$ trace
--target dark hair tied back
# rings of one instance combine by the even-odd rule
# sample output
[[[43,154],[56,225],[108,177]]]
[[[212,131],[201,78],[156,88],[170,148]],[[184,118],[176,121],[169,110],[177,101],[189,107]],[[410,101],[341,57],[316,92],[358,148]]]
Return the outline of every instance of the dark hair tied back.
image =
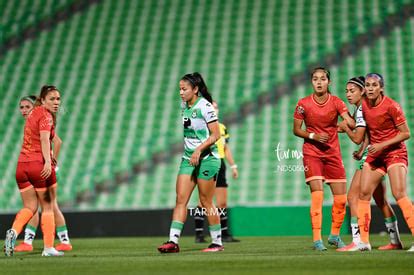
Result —
[[[185,80],[189,82],[193,88],[198,87],[198,90],[203,97],[212,104],[213,100],[211,95],[209,92],[204,80],[201,75],[200,73],[196,72],[193,73],[184,75],[181,80]]]

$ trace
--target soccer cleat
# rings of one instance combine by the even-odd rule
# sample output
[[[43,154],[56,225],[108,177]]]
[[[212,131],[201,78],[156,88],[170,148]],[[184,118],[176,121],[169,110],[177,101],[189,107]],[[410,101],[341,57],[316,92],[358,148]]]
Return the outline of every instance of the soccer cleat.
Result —
[[[342,248],[346,246],[344,242],[341,239],[339,235],[329,235],[328,239],[328,243],[329,245],[336,246],[338,248]]]
[[[4,247],[4,251],[6,256],[13,256],[14,248],[17,236],[17,235],[14,229],[9,229],[8,231],[7,229],[6,235]]]
[[[33,246],[30,244],[28,244],[24,242],[21,243],[14,248],[14,251],[17,252],[29,252],[33,251]]]
[[[158,251],[161,253],[178,253],[180,249],[179,248],[178,244],[175,243],[171,241],[169,241],[158,247]]]
[[[378,250],[402,250],[403,248],[403,247],[402,243],[396,244],[389,243],[389,244],[382,246],[379,247]]]
[[[341,252],[348,252],[359,251],[358,245],[353,242],[349,243],[351,244],[345,246],[341,248],[336,249],[336,251]]]
[[[231,243],[232,242],[240,242],[240,240],[238,239],[233,238],[233,236],[229,235],[223,235],[222,237],[222,241],[225,242]]]
[[[326,251],[327,249],[324,245],[322,241],[323,240],[318,240],[314,242],[314,250],[319,251]]]
[[[61,243],[59,244],[55,247],[57,249],[55,250],[62,251],[71,251],[72,249],[72,245],[70,244]]]
[[[371,245],[369,243],[365,243],[361,242],[358,245],[358,250],[361,251],[371,251]]]
[[[204,237],[203,235],[196,235],[195,239],[195,243],[205,243],[207,242]]]
[[[64,252],[58,251],[53,247],[49,248],[44,248],[43,253],[42,251],[42,256],[63,256],[64,254]]]
[[[407,250],[407,252],[414,252],[414,244],[413,244],[410,249]]]
[[[214,252],[223,251],[224,249],[225,248],[221,245],[217,245],[219,244],[211,243],[213,244],[210,244],[208,248],[202,250],[202,252]]]

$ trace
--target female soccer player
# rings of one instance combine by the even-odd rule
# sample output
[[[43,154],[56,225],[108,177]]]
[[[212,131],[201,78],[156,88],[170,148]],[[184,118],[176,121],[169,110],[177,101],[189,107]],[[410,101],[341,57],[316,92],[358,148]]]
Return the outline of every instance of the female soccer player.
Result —
[[[63,215],[57,203],[57,195],[54,201],[54,208],[56,227],[58,237],[60,241],[60,244],[56,246],[56,249],[60,251],[68,251],[72,250],[72,246],[70,242],[67,229],[65,220]],[[37,210],[36,212],[30,220],[25,229],[24,241],[15,247],[14,252],[29,252],[33,250],[33,246],[32,244],[36,234],[37,229],[39,222],[39,214]],[[26,119],[32,110],[34,106],[36,100],[36,96],[30,95],[22,98],[19,105],[22,116]],[[52,161],[53,166],[56,166],[58,156],[62,142],[58,135],[56,133],[52,141],[53,142]],[[56,185],[51,184],[57,188],[57,183]],[[57,170],[56,167],[53,167],[54,170]]]
[[[348,81],[346,88],[346,95],[349,102],[357,107],[354,114],[354,118],[356,122],[356,127],[353,132],[343,120],[339,125],[345,133],[346,132],[352,141],[357,144],[363,143],[358,152],[354,152],[354,158],[359,161],[358,167],[352,179],[351,185],[348,191],[348,204],[350,208],[351,216],[351,226],[353,241],[348,245],[342,248],[339,248],[338,251],[357,251],[360,237],[357,214],[357,208],[360,189],[360,181],[362,168],[368,153],[368,149],[367,148],[369,141],[368,137],[365,132],[366,124],[365,120],[362,114],[362,101],[365,97],[364,85],[365,77],[361,76],[352,78]],[[390,244],[379,247],[379,250],[385,250],[402,249],[402,244],[400,239],[396,216],[386,197],[385,185],[383,181],[381,180],[373,194],[376,203],[384,215],[386,227],[390,237]]]
[[[207,210],[207,214],[212,243],[208,248],[203,250],[206,252],[214,252],[223,250],[220,221],[217,209],[213,203],[213,198],[215,190],[215,182],[220,166],[220,162],[215,143],[220,137],[218,120],[212,104],[212,98],[202,77],[198,72],[187,74],[179,81],[180,92],[180,96],[182,100],[182,112],[184,131],[184,153],[177,177],[176,186],[176,205],[174,209],[173,214],[169,237],[169,241],[157,248],[162,253],[170,253],[179,252],[178,242],[187,214],[187,205],[196,184],[198,185],[199,196],[202,206]]]
[[[408,160],[406,147],[404,143],[410,136],[410,132],[403,112],[399,104],[390,98],[384,95],[384,79],[380,74],[374,73],[370,73],[365,78],[366,99],[362,101],[362,109],[370,139],[370,145],[368,149],[368,155],[362,170],[361,183],[358,205],[358,222],[360,230],[361,242],[359,246],[359,250],[371,250],[371,246],[369,242],[369,230],[371,219],[371,212],[370,201],[374,191],[384,175],[388,173],[392,193],[402,211],[404,217],[413,235],[414,235],[414,209],[411,200],[408,198],[406,190],[406,177]],[[414,245],[407,251],[414,252]]]
[[[238,168],[234,161],[232,153],[228,143],[230,137],[224,124],[219,123],[220,131],[220,139],[216,143],[219,156],[221,160],[221,164],[216,183],[215,195],[217,206],[220,210],[220,218],[222,234],[222,242],[239,242],[239,240],[234,238],[230,233],[228,222],[227,201],[227,188],[228,186],[226,178],[226,165],[224,159],[228,161],[232,170],[232,175],[234,179],[238,178]],[[198,206],[198,208],[195,212],[194,219],[195,221],[196,243],[204,243],[205,241],[203,232],[204,228],[204,212],[201,206]],[[219,109],[216,101],[213,101],[213,106],[216,112],[216,115],[219,116]]]
[[[337,126],[338,116],[341,116],[350,126],[354,126],[354,122],[348,113],[345,103],[336,96],[331,95],[328,87],[330,83],[330,72],[324,68],[319,67],[313,70],[311,74],[311,79],[314,91],[311,95],[299,100],[294,115],[294,120],[293,131],[295,135],[304,139],[303,150],[303,161],[305,168],[305,179],[310,188],[311,194],[311,205],[310,212],[313,235],[314,249],[319,251],[323,251],[327,250],[322,241],[321,233],[322,217],[323,191],[323,182],[328,182],[333,195],[332,218],[331,234],[328,239],[328,243],[339,248],[345,246],[339,235],[341,226],[344,219],[346,210],[345,206],[346,202],[346,175],[342,160],[341,155],[337,131]],[[306,126],[306,130],[302,129],[303,121]]]
[[[24,207],[17,213],[11,229],[6,232],[5,246],[4,249],[6,256],[12,256],[16,239],[23,227],[32,217],[37,210],[39,201],[42,208],[41,224],[44,242],[44,248],[41,256],[62,256],[64,252],[60,252],[53,248],[55,223],[54,219],[53,204],[55,197],[55,189],[51,186],[56,184],[56,177],[55,172],[52,167],[51,152],[50,144],[54,136],[54,127],[56,123],[56,116],[60,103],[60,92],[53,86],[43,86],[37,102],[40,106],[34,108],[27,118],[25,125],[23,143],[16,170],[16,180],[21,193]]]

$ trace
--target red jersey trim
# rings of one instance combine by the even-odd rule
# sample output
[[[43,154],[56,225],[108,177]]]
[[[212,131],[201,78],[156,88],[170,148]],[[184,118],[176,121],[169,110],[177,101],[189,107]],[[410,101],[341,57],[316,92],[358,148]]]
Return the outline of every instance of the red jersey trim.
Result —
[[[318,106],[322,107],[326,105],[330,100],[331,98],[331,96],[328,92],[328,98],[325,102],[321,104],[317,102],[316,101],[314,98],[314,94],[311,95],[312,102]]]

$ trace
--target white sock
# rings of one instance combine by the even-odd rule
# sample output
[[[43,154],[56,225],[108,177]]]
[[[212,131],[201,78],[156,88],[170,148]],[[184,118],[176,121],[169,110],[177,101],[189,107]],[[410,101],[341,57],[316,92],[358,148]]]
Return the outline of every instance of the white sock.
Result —
[[[221,227],[220,223],[215,225],[209,226],[209,229],[212,240],[212,243],[215,244],[222,246],[221,231]]]
[[[396,219],[395,221],[391,222],[385,222],[385,225],[387,229],[390,238],[390,242],[393,244],[397,244],[401,243],[398,227]]]
[[[34,239],[36,234],[36,230],[34,227],[34,231],[32,227],[26,226],[25,231],[24,239],[24,243],[31,245],[32,245]]]
[[[184,224],[182,222],[176,221],[172,221],[170,229],[169,240],[177,244]]]
[[[353,243],[358,244],[360,241],[360,232],[359,228],[358,223],[351,223],[351,229],[352,233]]]

